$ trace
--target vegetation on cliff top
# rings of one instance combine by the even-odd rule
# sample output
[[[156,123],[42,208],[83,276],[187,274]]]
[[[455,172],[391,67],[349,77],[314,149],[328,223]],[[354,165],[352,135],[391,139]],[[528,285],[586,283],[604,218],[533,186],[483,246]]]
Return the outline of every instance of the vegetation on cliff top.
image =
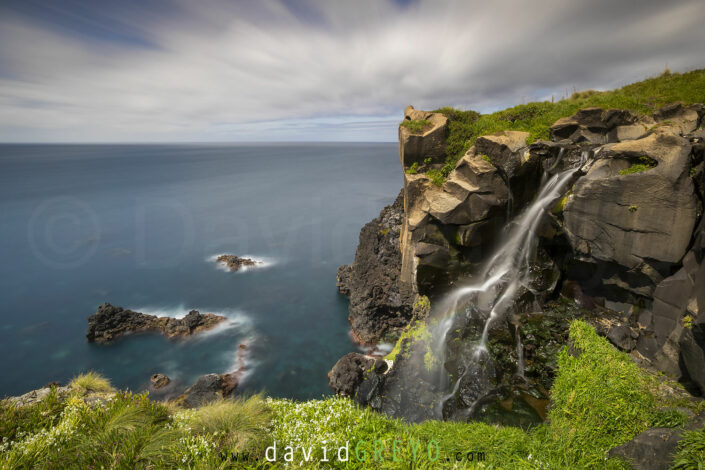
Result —
[[[549,139],[549,127],[560,118],[573,115],[581,108],[594,107],[626,109],[641,114],[650,114],[664,105],[679,102],[686,104],[705,102],[705,68],[681,74],[667,71],[659,76],[631,84],[616,90],[601,92],[591,90],[574,93],[571,97],[555,102],[533,102],[520,105],[490,114],[480,114],[474,111],[462,111],[447,107],[434,110],[449,117],[448,147],[446,165],[440,170],[445,178],[452,170],[457,162],[474,143],[478,137],[495,133],[504,130],[517,130],[529,132],[528,144],[539,139]]]
[[[651,425],[679,426],[685,417],[664,407],[680,405],[659,390],[662,382],[635,365],[626,354],[619,352],[587,324],[577,320],[569,327],[573,356],[565,348],[560,354],[558,374],[552,390],[552,403],[547,423],[527,431],[516,428],[474,423],[429,421],[414,426],[359,407],[349,399],[337,397],[301,402],[254,397],[232,401],[219,401],[195,410],[183,410],[149,400],[146,394],[119,392],[99,403],[91,403],[80,388],[73,388],[68,398],[60,401],[56,387],[42,402],[22,407],[6,401],[0,403],[0,468],[233,468],[280,468],[287,445],[297,446],[292,466],[296,468],[320,468],[324,445],[328,448],[327,457],[338,468],[356,469],[399,468],[415,460],[420,468],[628,468],[625,462],[605,457],[607,450],[626,441]],[[676,459],[677,468],[690,468],[703,460],[703,430],[687,433]],[[265,463],[265,449],[276,440],[279,465]],[[337,448],[349,443],[349,462],[336,462]],[[306,464],[301,447],[312,449]],[[455,462],[459,451],[464,461]]]

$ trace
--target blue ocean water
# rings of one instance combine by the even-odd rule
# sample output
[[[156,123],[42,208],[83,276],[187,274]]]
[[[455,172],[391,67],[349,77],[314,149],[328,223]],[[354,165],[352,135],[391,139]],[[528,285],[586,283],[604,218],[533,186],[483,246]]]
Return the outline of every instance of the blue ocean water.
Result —
[[[19,394],[53,381],[65,382],[81,371],[98,370],[119,386],[144,391],[151,374],[161,372],[186,385],[203,373],[229,371],[237,367],[236,352],[240,342],[248,343],[248,372],[240,388],[244,391],[263,391],[273,396],[306,399],[329,393],[326,374],[341,355],[357,349],[348,336],[347,300],[336,291],[336,266],[352,261],[361,227],[394,199],[402,184],[395,144],[330,144],[154,145],[0,145],[0,396]],[[185,340],[172,341],[155,334],[132,335],[107,346],[86,343],[87,319],[104,302],[152,314],[182,315],[193,309],[226,315],[232,320],[223,328]],[[221,253],[252,256],[267,262],[260,268],[232,274],[218,268],[212,257]]]

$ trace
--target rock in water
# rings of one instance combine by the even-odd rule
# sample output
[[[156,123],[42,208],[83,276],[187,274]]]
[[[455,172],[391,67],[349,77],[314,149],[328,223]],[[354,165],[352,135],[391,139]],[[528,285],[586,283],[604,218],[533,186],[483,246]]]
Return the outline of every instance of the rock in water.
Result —
[[[163,388],[171,382],[170,378],[166,375],[157,373],[151,376],[150,381],[152,386],[155,390]]]
[[[96,313],[88,318],[89,327],[86,336],[89,342],[107,343],[122,335],[140,332],[159,332],[170,338],[189,336],[198,332],[210,329],[226,319],[226,317],[210,313],[202,314],[194,309],[181,319],[166,317],[158,317],[128,310],[106,303],[99,307]]]
[[[255,266],[259,264],[264,264],[260,261],[256,261],[249,258],[241,258],[237,256],[233,255],[221,255],[217,257],[216,261],[223,264],[228,267],[229,271],[237,271],[244,267]]]

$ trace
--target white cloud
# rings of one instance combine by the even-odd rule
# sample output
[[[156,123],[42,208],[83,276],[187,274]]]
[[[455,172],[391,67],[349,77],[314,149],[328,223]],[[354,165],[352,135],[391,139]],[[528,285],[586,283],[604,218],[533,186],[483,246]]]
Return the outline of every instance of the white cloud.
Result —
[[[470,2],[421,1],[403,9],[391,2],[367,1],[345,2],[267,0],[254,3],[182,1],[167,14],[129,10],[115,12],[115,21],[140,41],[110,41],[51,26],[50,21],[8,11],[0,16],[0,141],[21,141],[395,140],[395,124],[407,104],[430,109],[447,104],[485,111],[582,88],[606,88],[637,80],[664,69],[681,70],[705,65],[705,31],[700,27],[705,17],[702,1],[566,1],[558,0]]]

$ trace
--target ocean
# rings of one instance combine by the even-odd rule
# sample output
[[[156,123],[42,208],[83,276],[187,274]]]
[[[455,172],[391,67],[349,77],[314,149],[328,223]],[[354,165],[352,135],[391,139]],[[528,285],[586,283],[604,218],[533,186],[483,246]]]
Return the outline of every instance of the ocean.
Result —
[[[0,145],[0,396],[21,394],[54,381],[65,383],[82,371],[95,370],[110,378],[115,387],[144,391],[152,374],[163,373],[185,387],[204,373],[223,373],[237,369],[237,348],[247,343],[247,372],[238,390],[243,393],[261,392],[274,397],[309,399],[329,394],[327,373],[342,355],[359,349],[350,339],[346,300],[336,289],[336,268],[353,260],[360,228],[395,198],[403,183],[395,143],[287,144],[92,145]],[[181,340],[170,340],[158,334],[131,335],[106,346],[86,342],[87,318],[104,302],[149,314],[182,316],[192,309],[225,315],[230,321],[212,331]],[[214,263],[214,256],[225,253],[253,257],[264,264],[242,272],[227,272]]]

